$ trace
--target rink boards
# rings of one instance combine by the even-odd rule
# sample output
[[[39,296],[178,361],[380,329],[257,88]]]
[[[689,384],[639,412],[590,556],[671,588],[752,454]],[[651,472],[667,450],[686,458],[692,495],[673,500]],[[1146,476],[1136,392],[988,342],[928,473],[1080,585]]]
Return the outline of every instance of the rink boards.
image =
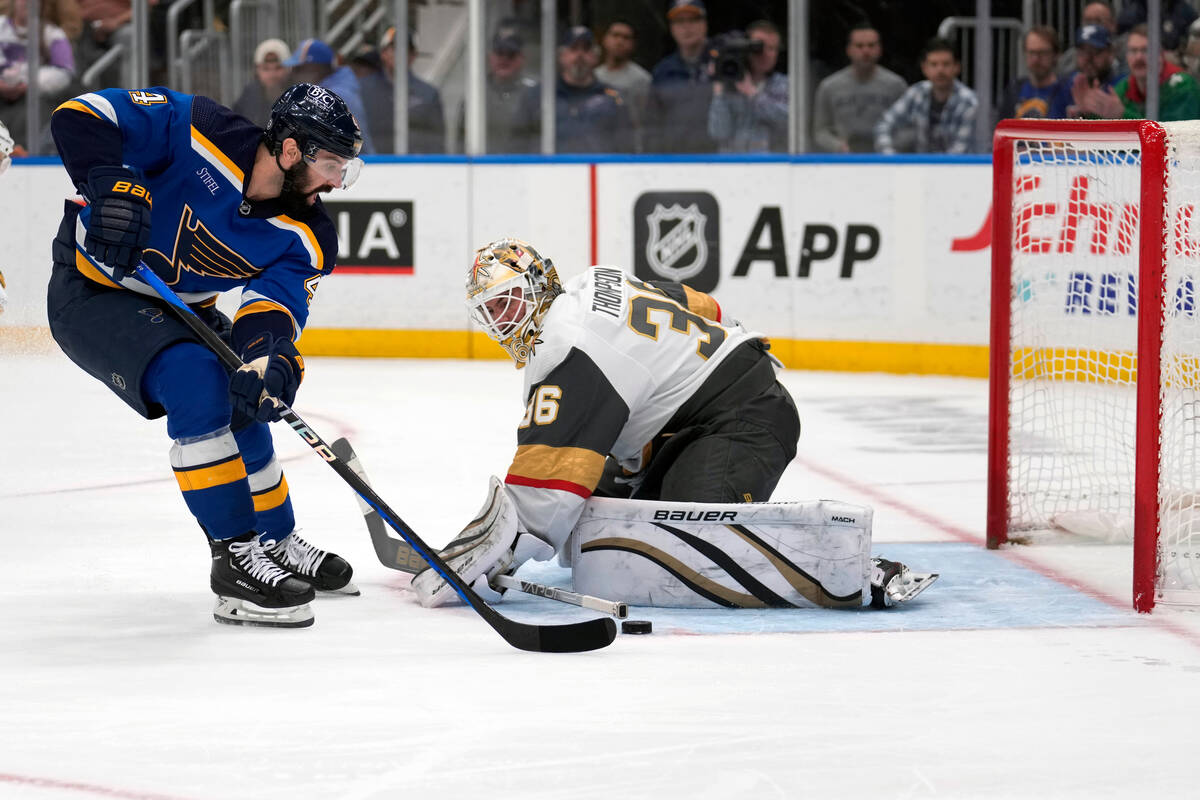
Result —
[[[564,280],[594,263],[618,264],[645,279],[680,280],[714,295],[728,314],[771,336],[775,351],[790,367],[985,376],[989,286],[991,169],[988,157],[882,159],[873,157],[639,160],[445,159],[372,159],[353,191],[333,194],[328,206],[339,232],[338,270],[322,283],[301,347],[308,354],[425,357],[502,357],[502,352],[470,327],[462,302],[463,275],[474,248],[501,235],[525,237],[551,256]],[[2,265],[9,283],[10,309],[0,323],[0,346],[45,326],[44,296],[49,246],[70,181],[54,159],[19,161],[0,183],[0,212],[10,223]]]

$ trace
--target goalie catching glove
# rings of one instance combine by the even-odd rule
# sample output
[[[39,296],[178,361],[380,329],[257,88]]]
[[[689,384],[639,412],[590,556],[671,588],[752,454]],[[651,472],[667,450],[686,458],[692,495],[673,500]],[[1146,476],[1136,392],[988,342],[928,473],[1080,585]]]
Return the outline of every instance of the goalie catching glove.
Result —
[[[303,377],[304,368],[303,359],[290,339],[273,337],[270,332],[263,332],[249,341],[242,350],[241,358],[245,363],[230,378],[230,399],[235,413],[239,412],[260,422],[276,421],[281,418],[281,412],[275,401],[276,397],[288,406],[292,404]]]
[[[502,482],[494,476],[490,479],[488,499],[476,517],[439,554],[464,582],[489,603],[498,601],[505,590],[491,587],[490,580],[501,574],[513,574],[527,559],[546,560],[554,556],[554,548],[539,537],[520,530],[516,509]],[[453,587],[433,569],[427,567],[414,576],[411,584],[422,606],[433,607],[445,604],[458,596]]]

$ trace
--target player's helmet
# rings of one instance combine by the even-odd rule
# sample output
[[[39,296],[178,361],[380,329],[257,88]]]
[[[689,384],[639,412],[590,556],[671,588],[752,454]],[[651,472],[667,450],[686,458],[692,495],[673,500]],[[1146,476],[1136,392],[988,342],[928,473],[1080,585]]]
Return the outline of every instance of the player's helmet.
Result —
[[[6,126],[0,121],[0,175],[7,169],[11,162],[11,154],[14,148],[15,144]]]
[[[472,318],[486,333],[506,350],[520,369],[529,361],[541,331],[545,315],[554,299],[564,291],[551,260],[542,256],[529,244],[513,237],[494,241],[477,250],[466,281],[467,302]]]
[[[301,83],[288,87],[275,102],[262,138],[273,155],[278,154],[285,139],[294,138],[305,158],[314,159],[319,148],[347,159],[356,159],[362,146],[363,136],[358,123],[343,99],[333,92],[313,84]]]

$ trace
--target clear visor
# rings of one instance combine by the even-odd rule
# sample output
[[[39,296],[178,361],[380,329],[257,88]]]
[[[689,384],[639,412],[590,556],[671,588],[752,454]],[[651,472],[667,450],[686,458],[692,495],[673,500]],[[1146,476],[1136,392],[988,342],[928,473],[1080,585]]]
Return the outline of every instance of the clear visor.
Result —
[[[518,276],[489,289],[469,301],[472,318],[489,336],[497,341],[504,341],[520,330],[533,312],[533,293],[528,291],[524,276]]]
[[[311,169],[322,179],[336,188],[349,189],[357,180],[361,172],[363,163],[360,158],[347,159],[324,150],[319,150],[313,158],[305,157]]]

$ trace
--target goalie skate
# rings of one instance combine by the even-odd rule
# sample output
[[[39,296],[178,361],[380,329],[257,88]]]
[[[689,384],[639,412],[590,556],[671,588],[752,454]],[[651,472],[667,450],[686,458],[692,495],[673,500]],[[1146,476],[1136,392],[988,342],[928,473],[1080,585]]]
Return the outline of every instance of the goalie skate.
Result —
[[[880,609],[894,606],[911,600],[931,585],[939,577],[938,573],[914,573],[904,564],[881,558],[873,558],[871,576],[871,607]]]

